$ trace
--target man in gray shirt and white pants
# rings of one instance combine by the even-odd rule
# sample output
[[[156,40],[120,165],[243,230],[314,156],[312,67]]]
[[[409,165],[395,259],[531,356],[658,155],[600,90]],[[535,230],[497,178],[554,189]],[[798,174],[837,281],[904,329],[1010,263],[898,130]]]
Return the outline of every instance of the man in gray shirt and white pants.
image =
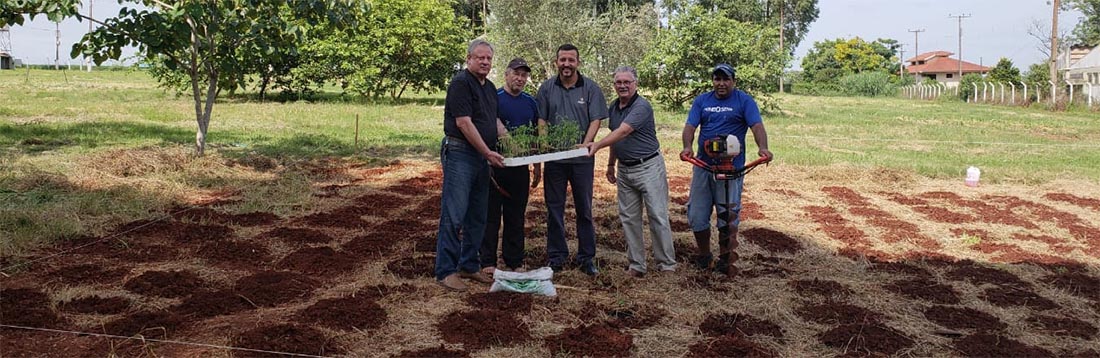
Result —
[[[637,72],[631,67],[619,67],[614,74],[614,84],[618,99],[609,106],[609,127],[613,132],[599,141],[588,145],[590,156],[594,156],[597,151],[604,147],[611,146],[606,177],[610,183],[616,184],[620,218],[625,232],[629,265],[627,272],[630,276],[641,277],[647,272],[643,231],[642,204],[649,219],[654,258],[660,271],[675,271],[676,264],[668,212],[669,199],[667,173],[656,134],[654,112],[649,102],[637,93]]]

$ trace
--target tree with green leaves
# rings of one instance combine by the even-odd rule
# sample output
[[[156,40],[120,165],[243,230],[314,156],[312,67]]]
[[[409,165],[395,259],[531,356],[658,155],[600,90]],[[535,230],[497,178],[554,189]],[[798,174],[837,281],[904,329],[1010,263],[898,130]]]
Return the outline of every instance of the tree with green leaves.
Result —
[[[65,18],[77,16],[81,0],[0,0],[0,27],[15,25],[22,25],[26,15],[32,19],[37,16],[44,15],[51,21],[57,22]]]
[[[778,48],[779,29],[775,27],[768,27],[736,20],[699,6],[693,6],[671,18],[669,30],[660,32],[657,40],[638,67],[643,86],[654,90],[656,99],[667,107],[680,108],[688,101],[712,87],[710,69],[719,63],[728,63],[736,67],[738,87],[752,93],[765,109],[775,109],[776,105],[766,93],[776,89],[776,81],[789,56]]]
[[[972,100],[976,101],[979,98],[974,98],[974,84],[978,84],[979,91],[982,86],[979,84],[984,81],[984,79],[981,74],[975,73],[971,73],[963,76],[960,81],[958,95],[960,100],[966,102]]]
[[[1016,68],[1010,59],[1002,57],[990,71],[988,76],[989,80],[997,82],[1006,82],[1019,83],[1021,79],[1019,68]]]
[[[374,0],[369,12],[356,13],[357,23],[355,27],[322,26],[320,31],[314,31],[302,45],[304,53],[303,63],[296,73],[301,79],[317,83],[334,82],[347,91],[371,98],[386,96],[396,100],[409,91],[436,91],[444,89],[456,66],[464,57],[465,45],[471,35],[463,24],[464,20],[455,15],[447,0]]]
[[[816,42],[803,59],[802,64],[806,79],[815,83],[832,83],[842,77],[853,74],[871,71],[888,73],[893,77],[897,75],[898,65],[897,51],[900,47],[894,39],[879,39],[872,42],[868,42],[858,37],[849,39],[841,38]]]
[[[786,51],[791,54],[803,40],[811,25],[819,16],[818,0],[741,0],[737,1],[719,0],[698,0],[698,5],[708,9],[717,9],[726,17],[736,20],[766,26],[782,27]]]
[[[1050,77],[1049,64],[1045,62],[1032,64],[1024,75],[1022,79],[1031,89],[1029,96],[1039,91],[1046,91],[1050,89]]]
[[[1096,46],[1100,45],[1100,0],[1067,0],[1065,4],[1081,12],[1084,16],[1080,22],[1078,23],[1073,31],[1073,37],[1077,44],[1082,44]]]

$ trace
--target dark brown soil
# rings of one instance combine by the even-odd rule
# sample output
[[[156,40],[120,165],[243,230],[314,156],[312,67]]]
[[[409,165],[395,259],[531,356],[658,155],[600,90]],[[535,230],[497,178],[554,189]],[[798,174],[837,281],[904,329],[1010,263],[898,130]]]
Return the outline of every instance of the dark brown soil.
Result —
[[[984,333],[973,334],[956,341],[954,347],[961,355],[972,357],[1054,357],[1054,354],[1042,348],[1031,346],[1000,335],[996,335]]]
[[[1041,278],[1040,282],[1059,288],[1077,296],[1095,301],[1100,301],[1100,279],[1089,275],[1087,273],[1079,271],[1071,271],[1063,273],[1050,275]]]
[[[865,308],[844,303],[830,302],[816,305],[805,305],[795,310],[796,315],[808,321],[814,322],[827,325],[846,324],[861,324],[865,323],[876,322],[882,318],[881,314],[871,311]]]
[[[890,291],[912,299],[922,300],[938,304],[958,304],[960,300],[958,292],[952,286],[938,283],[932,280],[925,278],[918,278],[914,279],[902,280],[895,281],[891,284],[884,287]]]
[[[413,234],[424,234],[437,232],[438,228],[438,218],[434,218],[430,225],[425,222],[418,219],[406,218],[400,218],[382,222],[373,226],[371,230],[374,235],[391,238],[403,238]]]
[[[49,307],[50,300],[47,293],[31,288],[0,289],[0,323],[11,325],[44,328],[62,328],[66,322]]]
[[[220,224],[207,224],[187,223],[175,221],[163,220],[162,221],[148,222],[146,226],[139,225],[134,227],[134,230],[127,232],[126,237],[134,238],[157,239],[166,241],[171,244],[183,243],[184,244],[198,244],[215,240],[222,240],[234,237],[234,231],[227,226]]]
[[[405,283],[406,284],[394,285],[382,285],[382,284],[365,287],[356,292],[353,296],[360,297],[365,297],[372,300],[379,300],[395,293],[407,293],[416,292],[417,288],[415,286]]]
[[[977,218],[969,214],[952,211],[948,209],[940,207],[925,205],[919,205],[917,206],[910,206],[916,211],[926,216],[928,219],[936,222],[954,224],[960,224],[976,222]]]
[[[1068,203],[1098,211],[1100,211],[1100,199],[1085,198],[1076,196],[1072,194],[1062,193],[1047,193],[1043,197],[1050,200],[1060,201]]]
[[[494,293],[478,293],[467,296],[466,300],[469,305],[476,309],[493,309],[517,313],[528,313],[531,309],[533,300],[531,295],[511,292],[496,292]]]
[[[705,271],[701,271],[693,274],[685,275],[680,287],[691,289],[704,289],[708,291],[719,293],[725,293],[729,291],[729,287],[723,283],[730,282],[730,279],[724,275],[713,275],[709,272]]]
[[[375,192],[362,195],[353,200],[356,204],[373,209],[368,213],[376,214],[380,216],[388,216],[394,211],[404,206],[408,203],[408,199],[387,193],[381,192]],[[439,206],[439,200],[434,204]]]
[[[321,332],[311,327],[292,324],[279,324],[281,325],[259,327],[242,333],[236,337],[236,343],[238,347],[260,350],[320,356],[338,355],[344,351],[336,346]],[[243,357],[282,357],[285,355],[276,355],[265,353],[245,351],[236,351],[233,355]]]
[[[674,204],[682,206],[687,204],[689,199],[689,195],[680,195],[676,196],[672,196],[669,200]]]
[[[545,346],[555,355],[559,356],[565,354],[578,357],[584,356],[597,357],[629,357],[633,348],[633,337],[605,324],[596,324],[570,328],[557,335],[546,337]]]
[[[130,301],[122,297],[101,297],[97,295],[93,296],[83,297],[59,304],[58,308],[63,311],[88,314],[118,314],[127,310],[130,306]]]
[[[130,272],[130,268],[120,265],[110,269],[104,267],[99,265],[89,264],[77,264],[58,269],[50,273],[48,277],[56,277],[61,279],[61,281],[70,284],[81,284],[104,283],[118,282]]]
[[[1059,308],[1060,306],[1052,301],[1026,289],[1021,289],[1010,287],[994,287],[985,290],[980,297],[993,305],[1000,307],[1027,307],[1039,310],[1047,310]]]
[[[961,261],[955,265],[953,270],[947,273],[946,278],[958,281],[967,281],[977,285],[980,284],[989,284],[1008,287],[1017,287],[1019,288],[1030,287],[1030,284],[1022,280],[1017,276],[1008,272],[990,267],[980,266],[970,261]]]
[[[870,202],[864,197],[848,187],[829,186],[820,189],[833,199],[842,202],[851,207],[870,206]]]
[[[133,336],[140,335],[149,338],[171,337],[185,326],[186,322],[182,317],[170,312],[162,311],[144,311],[134,313],[107,323],[102,327],[104,333],[113,335],[126,336]]]
[[[926,319],[946,328],[956,330],[966,329],[975,330],[979,332],[991,332],[998,331],[1008,328],[1006,324],[996,317],[990,314],[974,309],[967,307],[937,306],[931,306],[923,312]]]
[[[692,232],[690,224],[686,221],[673,219],[674,220],[670,220],[670,227],[673,233],[681,233]]]
[[[279,227],[258,236],[263,239],[276,238],[283,240],[285,242],[295,244],[307,244],[328,243],[334,240],[333,238],[317,230],[308,228],[297,228]]]
[[[385,189],[387,192],[399,194],[409,196],[419,196],[427,194],[433,192],[425,188],[419,186],[406,184],[399,184],[390,186]],[[438,193],[438,190],[434,191]]]
[[[742,232],[748,241],[772,253],[796,253],[802,251],[803,247],[799,241],[784,233],[766,228],[752,228]]]
[[[863,231],[851,225],[849,221],[842,216],[833,207],[819,206],[807,206],[802,209],[818,224],[820,229],[826,233],[826,235],[833,239],[844,243],[850,248],[858,250],[870,247],[871,244],[866,235]]]
[[[140,275],[127,281],[123,286],[127,290],[135,293],[144,295],[169,298],[182,297],[189,295],[199,288],[206,286],[206,282],[201,279],[195,274],[191,272],[179,270],[180,271],[147,271]]]
[[[476,310],[474,311],[456,311],[447,315],[438,323],[437,327],[444,341],[450,343],[462,343],[467,350],[477,350],[492,346],[509,346],[529,340],[531,336],[528,327],[512,313],[496,310]]]
[[[362,214],[345,210],[338,209],[331,212],[326,212],[310,214],[297,219],[297,221],[310,226],[350,229],[362,229],[368,227],[368,223],[361,218]]]
[[[1088,340],[1096,336],[1098,328],[1084,321],[1069,317],[1059,317],[1044,315],[1032,315],[1027,320],[1030,324],[1038,328],[1043,332],[1051,335],[1076,337],[1084,340]]]
[[[733,335],[728,335],[712,339],[704,340],[694,344],[689,347],[689,357],[711,358],[728,357],[761,358],[777,357],[777,354],[741,336]]]
[[[908,196],[898,193],[879,193],[888,196],[888,199],[903,205],[910,206],[921,206],[929,204],[926,200],[913,196]]]
[[[355,330],[366,330],[378,328],[385,324],[387,317],[386,311],[374,300],[364,297],[351,296],[341,298],[323,299],[299,312],[296,316],[299,321],[311,323],[332,329],[348,331]]]
[[[745,201],[747,202],[743,202],[742,208],[739,214],[739,216],[742,222],[752,220],[763,220],[767,218],[762,212],[760,207],[758,203],[753,202],[749,202]]]
[[[253,242],[223,241],[214,241],[205,244],[197,250],[196,254],[211,263],[221,266],[231,268],[252,268],[268,264],[271,260],[269,252],[266,247],[260,245]]]
[[[342,245],[341,249],[346,252],[358,256],[373,257],[377,257],[382,254],[392,252],[399,241],[379,235],[372,234],[360,236],[351,239]]]
[[[183,316],[198,318],[206,318],[237,313],[257,308],[242,295],[234,290],[224,290],[210,291],[200,291],[183,300],[181,304],[174,306],[169,310]]]
[[[187,207],[175,206],[167,210],[174,219],[196,222],[203,222],[223,224],[228,223],[231,216],[230,214],[206,207]]]
[[[690,189],[691,177],[681,176],[668,176],[668,187],[673,191],[687,191]]]
[[[170,246],[150,244],[153,239],[129,239],[113,238],[107,240],[88,242],[87,246],[79,245],[79,249],[75,249],[73,253],[97,256],[116,261],[129,262],[145,262],[166,261],[174,259],[179,256],[179,251],[176,247]]]
[[[842,350],[843,355],[872,356],[890,356],[901,350],[912,346],[914,342],[903,333],[884,325],[874,323],[870,324],[847,324],[836,327],[822,333],[818,337],[821,342],[828,346]]]
[[[760,319],[744,314],[727,314],[713,314],[706,317],[699,327],[703,334],[713,337],[729,335],[741,335],[746,336],[765,335],[777,338],[781,338],[784,336],[783,331],[779,326],[769,321]]]
[[[277,268],[313,275],[326,276],[332,276],[349,273],[356,267],[356,258],[348,253],[336,251],[330,247],[315,247],[303,248],[291,253],[276,264]]]
[[[439,347],[429,348],[412,351],[403,351],[393,358],[466,358],[470,356],[468,352],[461,350],[450,350],[441,344]]]
[[[416,235],[408,239],[413,241],[413,251],[417,253],[435,253],[437,248],[437,242],[436,233],[431,233],[433,234]]]
[[[629,307],[623,307],[610,309],[605,311],[609,318],[608,323],[610,326],[621,329],[643,329],[648,328],[660,322],[667,314],[665,310],[649,306],[637,305]]]
[[[303,275],[289,272],[271,271],[264,271],[239,279],[236,283],[235,289],[248,300],[257,305],[269,307],[292,301],[310,294],[320,284],[311,278]]]
[[[434,266],[435,256],[420,256],[418,257],[408,257],[395,260],[388,263],[386,267],[388,271],[399,277],[411,279],[430,277],[434,277]]]
[[[794,289],[800,296],[807,297],[818,295],[828,299],[835,297],[846,297],[852,294],[851,289],[835,281],[827,280],[820,280],[816,277],[811,280],[799,280],[789,281],[788,285]]]
[[[888,273],[910,275],[916,277],[931,277],[932,273],[926,269],[915,265],[903,262],[889,262],[875,261],[869,266],[869,270],[877,272],[884,272]]]

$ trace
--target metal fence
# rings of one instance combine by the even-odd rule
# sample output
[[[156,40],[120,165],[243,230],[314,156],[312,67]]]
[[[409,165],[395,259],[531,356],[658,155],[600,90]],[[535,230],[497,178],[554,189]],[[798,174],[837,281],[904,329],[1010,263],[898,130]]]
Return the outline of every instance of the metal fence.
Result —
[[[1027,105],[1045,103],[1055,107],[1077,104],[1089,108],[1100,108],[1100,82],[1076,84],[1067,81],[1061,86],[1055,86],[1053,81],[1041,83],[983,81],[970,83],[970,88],[962,88],[958,86],[949,87],[941,83],[931,84],[923,83],[900,87],[900,95],[912,99],[935,100],[946,95],[961,99],[960,91],[967,91],[965,98],[967,103],[983,103],[1007,105]]]

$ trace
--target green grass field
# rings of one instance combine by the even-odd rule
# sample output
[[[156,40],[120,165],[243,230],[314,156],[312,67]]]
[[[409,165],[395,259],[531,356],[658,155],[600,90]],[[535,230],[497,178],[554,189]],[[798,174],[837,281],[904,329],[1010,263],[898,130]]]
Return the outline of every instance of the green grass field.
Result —
[[[107,224],[142,216],[200,193],[240,187],[246,200],[238,204],[239,211],[267,210],[283,214],[309,206],[310,164],[336,158],[355,162],[378,163],[403,158],[434,160],[442,130],[442,94],[416,94],[395,103],[372,104],[362,100],[331,95],[323,101],[268,102],[226,97],[215,105],[208,138],[208,157],[190,158],[196,128],[191,98],[160,90],[149,76],[139,71],[82,72],[26,71],[0,71],[4,100],[0,102],[0,207],[0,250],[15,253],[40,241],[74,236]],[[1100,129],[1097,112],[1051,112],[1039,109],[887,98],[808,97],[781,95],[782,113],[764,116],[773,152],[778,156],[775,165],[796,168],[850,166],[854,171],[888,169],[934,178],[961,178],[970,164],[983,169],[983,182],[1038,184],[1057,179],[1096,181],[1100,176]],[[680,147],[679,136],[687,111],[658,110],[658,123],[663,146],[675,151]],[[355,145],[356,115],[359,119],[359,147]]]

